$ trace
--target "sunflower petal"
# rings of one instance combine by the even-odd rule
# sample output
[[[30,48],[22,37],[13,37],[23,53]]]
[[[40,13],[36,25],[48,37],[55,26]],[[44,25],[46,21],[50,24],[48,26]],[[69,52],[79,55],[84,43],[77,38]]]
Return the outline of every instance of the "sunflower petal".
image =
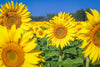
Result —
[[[24,61],[23,65],[20,67],[32,67],[36,65],[34,65],[29,63],[25,61]]]
[[[26,54],[25,55],[25,59],[28,63],[33,64],[39,64],[39,61],[41,61],[40,57],[39,59],[38,56],[31,54],[33,53],[28,53]],[[33,61],[34,61],[34,62],[33,63]]]
[[[37,38],[36,38],[31,41],[27,43],[25,43],[25,47],[22,49],[26,52],[28,52],[35,48],[37,46],[37,42],[36,44],[35,42]]]
[[[13,11],[14,8],[14,4],[12,0],[11,2],[11,8]]]
[[[93,55],[92,63],[93,63],[97,60],[99,55],[98,54],[98,47],[96,47],[96,48],[95,52],[96,50],[94,57]]]

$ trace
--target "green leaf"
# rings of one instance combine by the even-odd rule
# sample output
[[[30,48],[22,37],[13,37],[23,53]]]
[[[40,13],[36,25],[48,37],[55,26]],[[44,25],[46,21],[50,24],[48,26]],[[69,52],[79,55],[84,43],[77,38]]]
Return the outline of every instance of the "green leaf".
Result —
[[[53,52],[50,52],[45,55],[46,59],[48,59],[54,56],[58,56],[58,53],[55,51],[51,51]]]
[[[80,64],[81,66],[83,64],[83,60],[80,58],[72,59],[68,58],[64,61],[60,62],[58,62],[58,64],[63,66],[66,67],[76,67]]]
[[[70,48],[63,51],[65,53],[67,53],[77,55],[76,48],[74,47],[72,48]]]

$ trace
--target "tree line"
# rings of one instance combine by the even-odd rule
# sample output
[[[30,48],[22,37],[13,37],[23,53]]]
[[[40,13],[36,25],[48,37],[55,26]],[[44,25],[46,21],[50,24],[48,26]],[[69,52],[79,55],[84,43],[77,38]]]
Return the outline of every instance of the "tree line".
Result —
[[[86,21],[87,19],[85,11],[86,11],[90,13],[91,13],[90,9],[89,8],[85,10],[81,9],[77,11],[74,13],[69,13],[72,14],[72,18],[73,16],[76,20],[77,21]],[[33,22],[34,21],[49,21],[51,19],[53,19],[51,18],[58,15],[56,14],[46,14],[46,16],[31,16]]]

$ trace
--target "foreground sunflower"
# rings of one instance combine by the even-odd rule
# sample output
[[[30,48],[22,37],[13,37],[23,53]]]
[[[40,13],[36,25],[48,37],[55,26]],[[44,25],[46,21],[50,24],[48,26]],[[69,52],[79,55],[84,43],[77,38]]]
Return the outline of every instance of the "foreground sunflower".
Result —
[[[1,5],[0,13],[1,11],[0,18],[0,24],[7,27],[9,30],[14,23],[18,29],[18,26],[19,28],[22,23],[22,26],[20,27],[24,27],[25,26],[25,23],[29,22],[31,19],[32,18],[27,18],[30,16],[30,12],[26,11],[28,10],[26,5],[26,8],[25,5],[25,4],[20,3],[19,5],[16,1],[16,3],[15,6],[12,0],[11,3],[8,1],[9,2],[4,5]],[[23,23],[24,23],[24,24],[23,24]]]
[[[85,57],[89,56],[89,59],[92,60],[92,63],[99,61],[100,57],[100,14],[95,10],[90,9],[92,13],[91,15],[89,12],[86,12],[88,20],[87,22],[81,23],[83,27],[80,31],[81,35],[80,33],[80,37],[83,41],[83,45],[81,46],[80,47],[80,48],[84,48],[86,49],[82,52],[86,55],[84,55]]]
[[[74,38],[76,35],[77,30],[75,30],[76,28],[76,26],[74,22],[75,22],[75,19],[72,17],[70,16],[73,16],[65,13],[61,14],[63,13],[61,11],[58,16],[54,16],[52,19],[51,21],[50,19],[50,23],[49,26],[45,32],[47,34],[48,40],[52,42],[53,43],[49,45],[53,46],[56,45],[56,47],[59,47],[60,44],[61,49],[64,49],[62,48],[66,46],[65,45],[69,44],[70,45],[69,41],[74,41]]]
[[[20,35],[18,30],[16,30],[16,26],[15,25],[10,28],[12,29],[8,31],[5,27],[0,26],[0,67],[39,67],[43,65],[42,63],[41,65],[41,61],[45,61],[42,59],[44,58],[38,55],[42,53],[42,51],[34,50],[32,50],[36,47],[37,43],[35,43],[36,39],[37,38],[29,40],[30,37],[31,39],[32,32],[28,32],[23,34],[22,36]]]

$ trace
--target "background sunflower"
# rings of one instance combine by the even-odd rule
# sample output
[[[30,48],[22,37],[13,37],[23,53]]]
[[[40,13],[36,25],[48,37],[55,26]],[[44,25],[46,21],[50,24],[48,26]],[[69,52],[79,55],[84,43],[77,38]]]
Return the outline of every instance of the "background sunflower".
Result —
[[[25,23],[29,22],[31,19],[32,18],[27,18],[30,16],[30,12],[28,11],[26,10],[28,10],[26,5],[25,7],[25,4],[22,4],[22,2],[18,4],[17,2],[16,2],[15,6],[12,0],[10,4],[9,0],[8,3],[4,4],[6,5],[1,5],[0,13],[1,11],[0,16],[0,24],[4,26],[5,26],[10,29],[13,24],[15,24],[18,29],[18,26],[19,28],[21,24],[24,25],[20,27],[22,27],[24,27]]]
[[[49,26],[46,31],[47,36],[49,41],[50,41],[53,43],[49,45],[54,46],[55,44],[57,48],[58,47],[60,46],[62,50],[64,46],[65,48],[65,45],[69,44],[70,45],[69,41],[74,41],[74,37],[76,36],[77,30],[75,30],[76,28],[75,24],[73,23],[75,23],[75,19],[72,17],[71,16],[71,15],[65,13],[61,14],[63,13],[61,11],[58,16],[54,16],[52,19],[51,21],[50,19],[50,23]]]

